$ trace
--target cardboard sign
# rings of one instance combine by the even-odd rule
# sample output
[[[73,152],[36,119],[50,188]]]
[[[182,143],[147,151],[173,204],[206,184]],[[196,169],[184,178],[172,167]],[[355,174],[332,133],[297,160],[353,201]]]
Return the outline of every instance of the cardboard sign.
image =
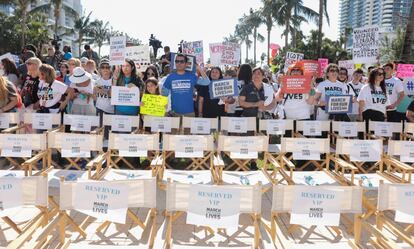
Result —
[[[140,111],[141,114],[145,114],[153,116],[165,116],[166,111],[166,107],[168,103],[168,97],[159,95],[145,94],[142,97],[142,101],[143,105],[141,106]]]
[[[140,104],[140,92],[138,87],[128,87],[116,86],[112,86],[111,89],[111,105],[128,106],[139,106]]]
[[[124,36],[119,36],[117,37],[111,37],[110,40],[110,53],[109,55],[110,65],[123,65],[125,62],[126,42],[126,37]]]
[[[32,155],[31,143],[30,136],[29,136],[22,134],[15,134],[11,136],[6,136],[5,139],[7,141],[3,141],[4,148],[1,151],[1,156],[4,157],[26,157],[30,158]]]
[[[379,30],[379,26],[373,26],[367,27],[357,28],[353,29],[353,51],[352,49],[354,63],[369,64],[376,63],[379,59],[379,47],[380,43]]]
[[[293,64],[304,59],[304,54],[300,53],[291,52],[287,52],[285,60],[284,71],[285,72],[289,71],[288,70],[288,67]]]
[[[210,134],[211,132],[211,123],[210,119],[204,118],[192,118],[191,121],[191,125],[190,130],[191,134]]]
[[[341,205],[341,201],[343,196],[343,190],[336,190],[330,189],[324,186],[306,186],[306,188],[299,188],[295,191],[293,199],[292,210],[290,221],[290,224],[307,225],[330,226],[339,226]]]
[[[414,64],[398,64],[397,67],[397,75],[395,75],[399,78],[414,78]]]
[[[152,136],[141,134],[120,134],[115,137],[114,147],[118,149],[120,156],[127,157],[147,157],[149,148],[151,149],[154,147],[153,140]]]
[[[304,74],[307,75],[312,76],[316,75],[315,76],[319,74],[319,61],[313,60],[302,60],[301,62],[303,63],[304,67]]]
[[[341,69],[342,66],[342,68],[346,68],[348,72],[348,76],[349,78],[353,76],[352,75],[354,70],[355,65],[353,60],[341,60],[343,61],[338,61],[338,65]]]
[[[324,76],[324,72],[329,63],[329,60],[326,58],[320,58],[318,59],[319,67],[319,77],[323,77]]]
[[[5,129],[9,128],[10,124],[10,115],[9,117],[8,113],[1,113],[0,116],[0,129]]]
[[[193,42],[187,42],[182,44],[182,53],[190,55],[195,56],[197,64],[201,66],[202,68],[204,65],[204,56],[203,45],[203,41],[195,41]]]
[[[185,70],[186,71],[194,73],[196,72],[196,57],[191,55],[187,55],[186,53],[187,60],[187,64]],[[171,69],[174,71],[176,71],[176,65],[175,61],[177,54],[175,53],[170,53],[171,59]]]
[[[187,215],[186,223],[190,224],[208,226],[216,228],[238,228],[240,209],[240,189],[225,187],[227,186],[216,186],[192,184],[190,187],[189,199],[190,199]]]
[[[240,64],[241,54],[241,49],[240,44],[227,42],[228,43],[217,43],[209,44],[210,54],[210,61],[212,65],[218,66],[225,65],[232,66],[236,66]]]
[[[43,113],[32,113],[32,127],[33,129],[44,130],[48,130],[52,129],[52,116],[51,114]]]
[[[125,58],[130,59],[134,61],[137,67],[137,68],[140,72],[144,72],[151,63],[150,58],[150,50],[148,45],[141,45],[137,46],[125,47]]]
[[[338,96],[332,95],[327,95],[326,98],[326,105],[325,109],[326,113],[333,114],[343,114],[352,113],[352,102],[353,96],[351,95],[342,95]]]
[[[84,157],[88,158],[91,157],[90,148],[89,149],[90,143],[90,138],[89,136],[85,136],[79,135],[72,134],[68,135],[64,135],[61,142],[62,152],[61,150],[62,157],[73,158],[80,157]]]
[[[405,223],[414,223],[414,185],[408,185],[406,186],[398,186],[397,189],[397,196],[396,201],[397,199],[396,208],[395,221]]]
[[[6,177],[1,177],[0,180],[0,217],[8,216],[7,212],[11,209],[21,206],[23,203],[22,199],[23,194],[22,187],[22,178]]]
[[[237,79],[233,78],[229,79],[225,79],[212,81],[209,86],[210,96],[211,99],[217,99],[223,97],[234,96],[238,96],[239,94],[239,90],[237,86]]]
[[[360,162],[376,162],[380,160],[381,160],[381,152],[379,147],[378,149],[378,144],[375,140],[371,141],[367,140],[358,140],[352,143],[352,147],[350,153],[350,159],[351,161]]]
[[[282,79],[282,90],[281,88],[282,93],[287,94],[291,94],[302,93],[307,94],[310,92],[311,86],[311,77],[307,76],[283,76]]]
[[[129,187],[128,185],[114,182],[102,181],[89,181],[85,182],[79,182],[76,184],[74,201],[73,205],[76,210],[103,221],[109,221],[122,224],[125,224],[126,220],[126,215],[128,207],[128,199]]]

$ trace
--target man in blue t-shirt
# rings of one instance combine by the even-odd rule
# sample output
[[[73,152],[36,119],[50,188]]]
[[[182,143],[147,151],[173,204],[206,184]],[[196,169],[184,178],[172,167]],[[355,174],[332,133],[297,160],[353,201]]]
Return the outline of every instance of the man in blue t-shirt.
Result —
[[[175,58],[176,71],[168,75],[163,85],[163,95],[166,96],[171,92],[171,107],[173,114],[176,114],[180,116],[187,116],[194,117],[194,103],[193,99],[195,87],[196,84],[203,85],[208,85],[210,82],[207,76],[204,72],[197,64],[197,71],[201,74],[203,78],[198,79],[195,73],[185,71],[188,60],[184,54],[177,54]]]

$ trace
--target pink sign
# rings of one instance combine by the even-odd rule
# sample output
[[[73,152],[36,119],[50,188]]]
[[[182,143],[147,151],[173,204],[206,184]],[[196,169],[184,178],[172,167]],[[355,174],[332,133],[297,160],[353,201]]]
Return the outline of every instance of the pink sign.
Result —
[[[329,62],[327,58],[320,58],[318,59],[319,67],[319,77],[323,77],[325,68],[327,67]]]
[[[397,69],[397,77],[400,78],[410,78],[414,77],[414,64],[398,64]]]

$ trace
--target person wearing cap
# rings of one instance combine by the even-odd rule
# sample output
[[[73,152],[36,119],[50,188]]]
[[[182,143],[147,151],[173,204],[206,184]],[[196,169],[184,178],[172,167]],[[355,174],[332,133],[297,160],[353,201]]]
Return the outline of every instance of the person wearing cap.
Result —
[[[96,101],[96,110],[99,115],[102,115],[103,113],[110,114],[114,114],[114,106],[111,105],[111,101],[110,96],[111,98],[112,75],[109,60],[105,59],[102,59],[99,68],[99,72],[101,76],[96,82],[94,89],[94,98]]]
[[[93,96],[93,86],[94,82],[92,80],[92,76],[81,67],[77,67],[73,69],[73,73],[69,78],[70,82],[71,82],[70,86],[75,92],[71,95],[72,105],[71,110],[71,114],[88,115],[96,115],[96,109],[94,105]]]
[[[242,116],[247,117],[270,118],[270,116],[267,116],[266,113],[274,108],[276,104],[276,99],[274,98],[274,94],[273,87],[267,84],[263,83],[264,71],[259,67],[255,67],[252,72],[252,83],[244,85],[239,95],[239,104],[243,109]],[[269,90],[266,89],[269,88]]]
[[[281,102],[279,109],[283,109],[284,113],[279,113],[279,115],[284,115],[281,118],[296,120],[310,120],[310,109],[314,101],[314,97],[310,93],[305,93],[285,94],[282,92],[282,88],[279,88],[276,94],[276,101]],[[287,76],[301,76],[304,74],[304,70],[303,66],[298,63],[296,63],[292,65],[288,68]]]

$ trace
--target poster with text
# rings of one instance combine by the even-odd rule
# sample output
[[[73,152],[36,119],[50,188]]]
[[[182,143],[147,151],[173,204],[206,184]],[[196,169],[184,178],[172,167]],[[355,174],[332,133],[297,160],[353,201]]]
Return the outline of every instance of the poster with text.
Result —
[[[379,35],[379,26],[373,26],[367,27],[357,28],[353,29],[353,47],[352,52],[353,56],[352,56],[354,63],[369,64],[376,63],[379,59],[380,54],[379,53],[380,40]]]
[[[111,105],[130,106],[139,106],[140,104],[140,92],[138,87],[130,87],[112,86],[111,91]]]
[[[110,61],[110,65],[120,65],[124,64],[125,60],[126,46],[126,37],[124,36],[118,36],[116,37],[111,37],[110,40],[110,52],[109,57]]]
[[[197,64],[201,66],[202,68],[204,65],[204,58],[203,41],[195,41],[193,42],[189,42],[183,43],[182,48],[182,53],[190,55],[195,56]]]
[[[311,77],[309,76],[283,76],[282,79],[282,93],[289,94],[293,94],[302,93],[307,94],[310,92],[311,86]]]
[[[228,66],[236,66],[240,64],[241,54],[241,49],[240,44],[234,43],[227,42],[223,43],[217,43],[209,44],[210,56],[210,63],[215,66],[227,65]]]
[[[210,96],[211,99],[217,99],[223,97],[234,96],[238,96],[239,92],[238,91],[237,83],[237,79],[232,78],[230,79],[224,79],[220,80],[212,81],[209,86]]]

